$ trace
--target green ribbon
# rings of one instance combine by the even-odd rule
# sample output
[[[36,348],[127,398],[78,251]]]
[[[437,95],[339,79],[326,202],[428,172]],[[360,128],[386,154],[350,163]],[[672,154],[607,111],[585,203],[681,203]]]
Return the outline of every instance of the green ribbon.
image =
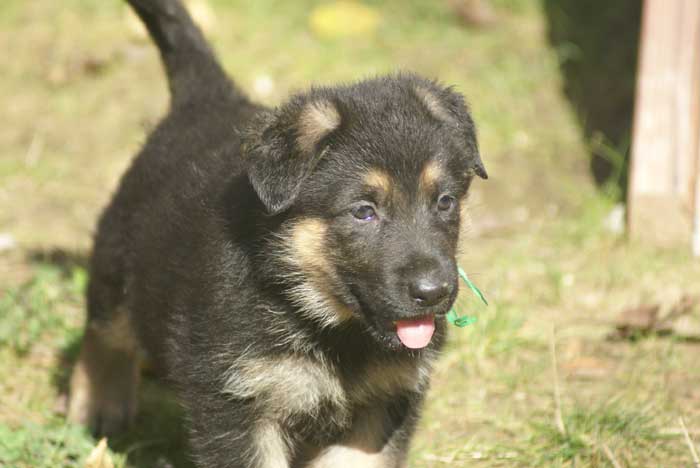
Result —
[[[448,322],[460,328],[465,327],[474,323],[478,320],[476,316],[459,316],[453,307],[447,314],[446,318]],[[462,268],[458,266],[458,272],[460,277],[463,281],[477,297],[479,297],[484,304],[489,305],[483,294],[471,281]]]

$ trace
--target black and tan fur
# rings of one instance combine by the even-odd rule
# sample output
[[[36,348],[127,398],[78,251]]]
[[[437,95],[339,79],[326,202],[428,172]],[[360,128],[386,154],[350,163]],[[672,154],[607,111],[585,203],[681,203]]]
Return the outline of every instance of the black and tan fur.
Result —
[[[96,433],[110,434],[126,428],[134,420],[140,364],[146,358],[174,385],[186,409],[193,457],[200,467],[284,468],[289,467],[402,467],[429,380],[431,366],[445,338],[445,315],[457,295],[456,254],[464,201],[473,176],[487,177],[478,153],[473,122],[459,94],[411,74],[383,77],[337,87],[319,87],[294,96],[278,108],[268,109],[253,103],[228,80],[203,37],[177,0],[129,0],[159,46],[173,95],[169,113],[150,136],[100,220],[91,262],[85,341],[71,381],[70,419],[88,424]],[[410,351],[398,339],[394,321],[434,315],[437,328],[429,346]]]

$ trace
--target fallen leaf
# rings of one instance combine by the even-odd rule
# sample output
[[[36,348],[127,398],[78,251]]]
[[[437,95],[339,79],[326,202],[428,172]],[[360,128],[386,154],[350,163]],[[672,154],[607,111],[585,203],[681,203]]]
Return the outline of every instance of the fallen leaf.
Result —
[[[606,361],[590,356],[581,356],[563,364],[562,367],[569,375],[577,377],[590,378],[602,377],[608,374],[612,370],[612,366]]]
[[[331,38],[342,37],[351,37],[371,34],[375,32],[380,22],[380,14],[374,9],[359,2],[342,1],[329,4],[322,5],[314,9],[311,14],[309,19],[311,30],[319,36]]]
[[[624,310],[620,314],[616,321],[616,327],[620,338],[625,338],[640,332],[645,333],[653,331],[658,321],[660,307],[657,303],[653,305],[642,305]]]
[[[497,19],[492,7],[487,0],[450,0],[449,3],[455,13],[465,24],[469,26],[484,27],[493,25]]]
[[[114,464],[108,451],[107,440],[106,438],[102,438],[92,450],[85,463],[85,468],[114,468]]]

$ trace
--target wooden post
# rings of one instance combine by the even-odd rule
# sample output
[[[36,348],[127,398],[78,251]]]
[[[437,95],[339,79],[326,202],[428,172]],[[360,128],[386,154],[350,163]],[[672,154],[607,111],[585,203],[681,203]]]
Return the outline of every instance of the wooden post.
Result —
[[[632,237],[645,239],[662,246],[683,244],[689,247],[693,238],[694,223],[700,215],[696,192],[700,183],[700,0],[645,0],[642,23],[632,146],[631,174],[628,195],[628,231]]]

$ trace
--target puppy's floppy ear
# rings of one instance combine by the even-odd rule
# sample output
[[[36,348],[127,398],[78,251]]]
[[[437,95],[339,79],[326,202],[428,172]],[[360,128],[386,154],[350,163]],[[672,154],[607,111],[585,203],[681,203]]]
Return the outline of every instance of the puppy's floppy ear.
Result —
[[[304,180],[313,170],[323,153],[320,142],[340,126],[341,118],[338,109],[330,100],[324,99],[311,100],[306,102],[296,99],[279,109],[262,113],[258,116],[243,137],[243,150],[247,165],[248,178],[258,196],[270,214],[278,214],[290,207],[298,195]]]
[[[462,95],[456,92],[451,88],[443,88],[432,83],[416,85],[414,89],[416,95],[433,117],[443,123],[457,128],[466,146],[466,154],[469,171],[483,179],[487,179],[488,175],[481,159],[477,141],[475,125],[467,106]]]

